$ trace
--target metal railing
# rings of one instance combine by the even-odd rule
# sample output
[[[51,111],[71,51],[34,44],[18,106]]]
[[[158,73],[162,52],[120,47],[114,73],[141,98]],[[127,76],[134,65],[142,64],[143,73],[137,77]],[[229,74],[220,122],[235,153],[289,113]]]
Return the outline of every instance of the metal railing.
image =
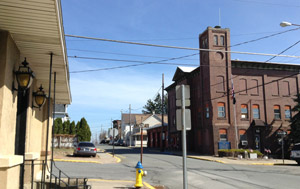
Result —
[[[31,176],[30,180],[31,184],[31,189],[35,188],[40,189],[48,188],[53,189],[67,188],[70,189],[76,188],[89,189],[91,188],[91,186],[87,184],[88,179],[86,178],[72,178],[58,168],[55,164],[55,162],[53,162],[53,164],[58,171],[58,175],[55,174],[51,171],[49,171],[49,167],[46,165],[45,160],[26,160],[24,161],[29,163],[24,163],[24,165],[28,165],[31,166]],[[34,178],[34,172],[35,166],[42,166],[42,177],[40,181],[35,181]],[[46,172],[46,168],[50,174],[50,177],[49,181],[46,181]],[[36,184],[36,187],[34,187],[34,184]]]

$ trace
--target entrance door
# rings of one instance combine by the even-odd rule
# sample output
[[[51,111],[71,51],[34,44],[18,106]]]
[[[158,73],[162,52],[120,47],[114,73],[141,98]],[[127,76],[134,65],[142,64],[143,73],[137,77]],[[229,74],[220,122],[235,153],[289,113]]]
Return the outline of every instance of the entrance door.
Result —
[[[27,113],[29,94],[28,90],[24,91],[18,91],[17,111],[16,129],[15,142],[15,155],[23,155],[23,162],[24,160],[25,154],[25,150],[26,130],[26,123]],[[20,189],[22,189],[24,185],[24,161],[22,165],[21,163],[20,175],[19,186],[20,184]]]
[[[254,139],[254,143],[255,149],[260,151],[261,146],[261,142],[260,137],[261,139],[260,134],[261,133],[256,133]]]
[[[28,101],[29,93],[27,89],[24,93],[24,91],[19,91],[18,93],[17,112],[16,128],[15,145],[15,155],[24,155],[25,151],[25,146],[26,128],[26,122],[28,103]]]

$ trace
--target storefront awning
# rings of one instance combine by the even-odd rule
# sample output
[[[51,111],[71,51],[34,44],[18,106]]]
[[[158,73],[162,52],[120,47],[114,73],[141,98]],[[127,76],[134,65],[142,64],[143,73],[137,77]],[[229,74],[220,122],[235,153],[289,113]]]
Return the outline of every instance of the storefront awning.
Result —
[[[35,73],[38,85],[42,84],[46,93],[48,94],[50,62],[50,53],[53,52],[53,72],[56,72],[57,81],[56,86],[56,102],[62,104],[71,104],[71,96],[69,78],[69,71],[68,64],[65,41],[62,19],[61,7],[60,0],[25,1],[23,0],[2,0],[0,3],[0,29],[3,30],[9,31],[17,46],[20,51],[20,63],[24,60],[25,56],[30,67]]]

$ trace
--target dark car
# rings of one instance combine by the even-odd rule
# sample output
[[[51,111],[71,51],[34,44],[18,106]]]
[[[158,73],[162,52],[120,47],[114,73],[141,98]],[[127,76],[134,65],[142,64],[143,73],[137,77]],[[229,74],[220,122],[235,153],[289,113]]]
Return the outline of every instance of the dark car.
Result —
[[[119,146],[124,146],[124,141],[121,139],[118,140],[116,145]]]
[[[298,164],[299,166],[300,164],[300,143],[297,143],[296,145],[295,143],[291,151],[290,158],[290,159],[295,160]]]
[[[90,142],[79,142],[77,146],[75,148],[73,154],[75,156],[91,156],[96,157],[97,150],[94,144]]]

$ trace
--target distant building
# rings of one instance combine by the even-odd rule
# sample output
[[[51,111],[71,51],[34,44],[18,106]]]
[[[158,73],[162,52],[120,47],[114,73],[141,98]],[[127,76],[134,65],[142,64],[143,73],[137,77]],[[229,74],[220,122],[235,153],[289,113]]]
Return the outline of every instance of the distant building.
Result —
[[[128,144],[129,146],[130,136],[132,140],[131,146],[141,146],[141,129],[140,127],[142,123],[144,125],[143,138],[143,146],[147,147],[148,139],[147,130],[152,127],[155,126],[161,125],[161,115],[155,114],[122,114],[122,136],[127,146]],[[129,116],[130,118],[130,125],[129,122]],[[131,128],[131,134],[130,131],[130,126]],[[167,117],[166,114],[165,117]]]
[[[67,104],[56,104],[55,107],[54,119],[59,118],[63,119],[62,120],[62,122],[64,122],[68,120],[70,120],[70,118],[67,112]]]
[[[190,85],[191,103],[191,118],[192,130],[187,132],[187,150],[205,154],[217,154],[218,149],[229,148],[250,148],[264,152],[264,149],[271,149],[272,153],[277,153],[280,149],[277,132],[289,130],[289,121],[293,113],[291,111],[295,104],[293,99],[299,92],[300,66],[294,64],[272,63],[249,61],[231,60],[230,55],[230,34],[229,29],[215,28],[208,27],[199,37],[200,48],[214,50],[212,51],[200,51],[200,66],[192,68],[178,67],[173,78],[174,83],[165,89],[168,91],[168,109],[169,129],[170,135],[169,146],[174,147],[181,148],[181,132],[176,130],[176,98],[175,86],[183,84]]]

